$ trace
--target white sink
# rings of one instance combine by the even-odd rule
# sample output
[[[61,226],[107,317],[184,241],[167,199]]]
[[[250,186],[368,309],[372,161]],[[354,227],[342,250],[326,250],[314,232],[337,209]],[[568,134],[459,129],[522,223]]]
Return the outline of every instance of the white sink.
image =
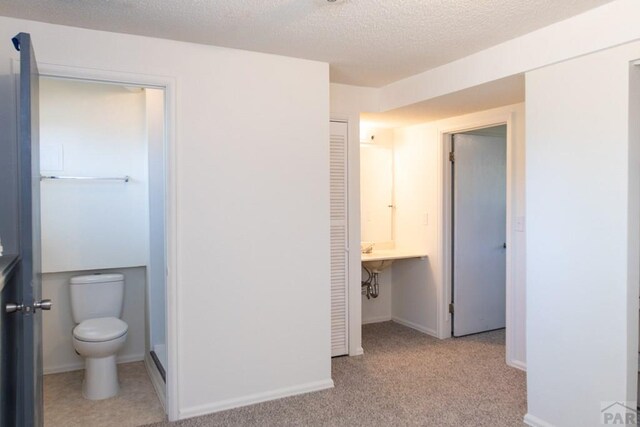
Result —
[[[374,249],[372,253],[364,254],[366,253],[361,254],[361,261],[363,266],[374,273],[378,273],[391,266],[395,260],[413,258],[423,258],[427,256],[426,254],[403,250],[393,249],[378,250]]]
[[[365,261],[363,258],[362,265],[367,269],[374,273],[378,273],[392,265],[394,261],[393,259],[375,260]]]

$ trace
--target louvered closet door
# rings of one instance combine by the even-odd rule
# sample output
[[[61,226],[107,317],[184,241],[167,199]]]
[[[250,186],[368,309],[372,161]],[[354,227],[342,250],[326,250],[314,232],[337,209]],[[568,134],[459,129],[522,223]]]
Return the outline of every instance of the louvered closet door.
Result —
[[[347,124],[342,122],[331,122],[330,134],[330,210],[331,220],[330,224],[331,256],[331,332],[332,356],[344,355],[348,353],[348,297],[348,225],[347,216],[348,212],[347,195]]]

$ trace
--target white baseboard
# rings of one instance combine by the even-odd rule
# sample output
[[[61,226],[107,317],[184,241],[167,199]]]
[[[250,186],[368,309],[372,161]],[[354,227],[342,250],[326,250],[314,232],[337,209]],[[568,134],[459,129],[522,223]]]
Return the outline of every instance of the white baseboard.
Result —
[[[363,319],[361,323],[364,325],[365,324],[379,323],[381,322],[390,321],[393,319],[392,318],[389,314],[388,316],[384,316],[372,317],[367,319]]]
[[[532,427],[554,427],[553,425],[529,413],[527,413],[524,418],[524,423]]]
[[[144,359],[146,369],[149,376],[152,384],[161,403],[166,413],[166,385],[161,376],[150,354],[147,354]]]
[[[364,354],[364,351],[362,347],[358,347],[354,353],[353,354],[349,354],[349,356],[360,356]]]
[[[229,399],[205,405],[201,405],[180,410],[178,419],[184,419],[239,407],[246,406],[258,403],[322,390],[335,387],[332,379],[329,379],[320,381],[289,387],[269,391],[236,398]]]
[[[507,360],[507,364],[512,367],[525,371],[527,370],[526,363],[522,361],[518,360]]]
[[[431,336],[438,338],[438,335],[436,330],[422,326],[407,320],[394,316],[391,320],[395,322],[413,329]]]
[[[43,368],[43,375],[68,372],[77,370],[81,370],[85,368],[84,360],[79,361],[67,364],[55,366],[47,366]],[[118,356],[117,361],[118,364],[128,363],[140,361],[144,361],[144,354],[134,354],[128,355]]]

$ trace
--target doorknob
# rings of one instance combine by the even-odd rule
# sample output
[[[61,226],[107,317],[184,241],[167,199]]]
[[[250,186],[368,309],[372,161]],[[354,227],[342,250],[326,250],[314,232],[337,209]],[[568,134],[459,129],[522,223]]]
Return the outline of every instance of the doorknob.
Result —
[[[7,303],[5,306],[5,310],[7,313],[11,313],[21,311],[24,309],[24,305],[23,304]]]
[[[20,312],[24,311],[29,314],[32,308],[23,304],[10,303],[5,304],[5,311],[8,313]],[[44,310],[51,310],[52,306],[52,301],[49,299],[42,299],[44,300],[33,302],[33,310],[34,312],[39,309]]]
[[[36,302],[35,301],[33,305],[34,311],[38,309],[45,310],[51,310],[52,306],[52,301],[49,299],[45,299]]]

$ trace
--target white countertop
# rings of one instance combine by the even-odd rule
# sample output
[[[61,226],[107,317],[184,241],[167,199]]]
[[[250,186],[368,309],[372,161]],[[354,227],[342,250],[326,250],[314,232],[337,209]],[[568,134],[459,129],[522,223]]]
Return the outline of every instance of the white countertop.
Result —
[[[424,253],[419,253],[414,251],[410,251],[398,249],[379,249],[381,250],[374,249],[372,253],[368,254],[361,254],[361,261],[365,262],[368,261],[393,260],[415,258],[424,258],[428,255]]]

